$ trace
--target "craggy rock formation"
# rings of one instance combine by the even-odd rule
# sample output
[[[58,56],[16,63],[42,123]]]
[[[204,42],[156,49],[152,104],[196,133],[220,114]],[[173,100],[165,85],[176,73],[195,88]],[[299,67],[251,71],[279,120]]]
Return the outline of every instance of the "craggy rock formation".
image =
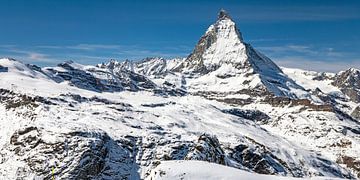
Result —
[[[212,162],[220,164],[227,165],[228,163],[226,158],[225,153],[221,147],[221,146],[218,140],[215,136],[213,136],[206,134],[202,134],[199,138],[197,142],[193,148],[190,151],[185,158],[185,160],[199,160]]]

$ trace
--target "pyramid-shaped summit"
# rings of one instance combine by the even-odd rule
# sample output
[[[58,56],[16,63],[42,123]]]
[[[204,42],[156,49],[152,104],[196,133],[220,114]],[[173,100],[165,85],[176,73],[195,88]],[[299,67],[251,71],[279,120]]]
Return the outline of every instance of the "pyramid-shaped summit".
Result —
[[[243,77],[246,75],[247,79],[241,78],[233,79],[237,81],[246,81],[247,85],[237,87],[238,89],[251,88],[260,88],[265,89],[278,96],[285,96],[293,98],[299,98],[299,94],[292,93],[293,90],[300,92],[301,96],[308,96],[308,93],[300,86],[283,74],[282,70],[270,59],[253,48],[251,45],[244,42],[242,35],[235,23],[228,13],[224,10],[220,10],[217,21],[209,27],[205,33],[200,39],[193,51],[177,69],[183,72],[199,75],[208,75],[218,71],[223,74],[231,74],[232,77],[236,76]],[[250,76],[254,77],[252,79],[248,78]],[[253,81],[254,83],[249,83],[249,81]],[[225,71],[232,71],[230,72],[223,72]]]
[[[218,18],[216,22],[209,27],[206,32],[201,38],[193,51],[187,58],[182,67],[193,72],[207,73],[218,68],[223,64],[233,64],[240,68],[243,67],[248,67],[252,65],[256,68],[261,68],[264,64],[270,70],[281,72],[281,70],[268,58],[254,50],[250,45],[245,43],[242,36],[235,23],[227,12],[222,9],[218,14]]]

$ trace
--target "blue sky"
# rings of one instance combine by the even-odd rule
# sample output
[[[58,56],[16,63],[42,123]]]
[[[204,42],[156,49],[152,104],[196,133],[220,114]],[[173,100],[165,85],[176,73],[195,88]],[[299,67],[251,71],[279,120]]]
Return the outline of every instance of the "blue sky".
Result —
[[[66,60],[72,60],[86,64],[94,64],[106,61],[111,58],[119,60],[128,59],[136,60],[146,57],[161,56],[166,58],[187,56],[209,25],[216,20],[217,12],[222,8],[226,9],[235,21],[241,31],[246,42],[250,43],[280,65],[285,66],[324,71],[336,71],[350,67],[360,68],[360,0],[254,0],[250,1],[236,0],[232,1],[178,0],[155,0],[149,1],[121,0],[13,0],[0,0],[0,57],[13,57],[28,63],[32,63],[44,66],[50,66]]]

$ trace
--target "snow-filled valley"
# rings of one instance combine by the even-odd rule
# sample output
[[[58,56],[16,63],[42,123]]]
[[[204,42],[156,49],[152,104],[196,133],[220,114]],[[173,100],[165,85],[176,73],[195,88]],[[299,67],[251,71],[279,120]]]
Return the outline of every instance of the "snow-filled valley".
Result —
[[[0,58],[0,179],[219,179],[283,179],[296,177],[307,178],[339,178],[356,179],[360,178],[360,71],[354,68],[335,73],[325,73],[286,68],[281,68],[250,45],[244,42],[242,35],[231,18],[225,11],[221,11],[217,20],[200,39],[194,50],[187,58],[179,59],[147,58],[141,61],[111,61],[96,65],[84,65],[73,62],[64,62],[55,67],[40,67],[9,58]]]

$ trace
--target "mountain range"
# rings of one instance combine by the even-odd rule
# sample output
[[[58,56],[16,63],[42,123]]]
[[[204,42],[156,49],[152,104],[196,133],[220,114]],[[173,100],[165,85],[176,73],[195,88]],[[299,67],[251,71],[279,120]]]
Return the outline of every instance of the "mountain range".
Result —
[[[270,178],[277,179],[295,177],[307,178],[312,177],[320,177],[356,179],[360,178],[360,70],[353,68],[336,73],[318,72],[280,67],[245,41],[235,23],[226,11],[221,10],[215,23],[208,28],[188,57],[172,59],[156,58],[147,58],[140,61],[119,61],[113,60],[97,65],[83,65],[69,60],[54,67],[41,67],[9,58],[0,58],[0,177],[7,179],[209,179],[237,179],[241,176],[256,179]]]

